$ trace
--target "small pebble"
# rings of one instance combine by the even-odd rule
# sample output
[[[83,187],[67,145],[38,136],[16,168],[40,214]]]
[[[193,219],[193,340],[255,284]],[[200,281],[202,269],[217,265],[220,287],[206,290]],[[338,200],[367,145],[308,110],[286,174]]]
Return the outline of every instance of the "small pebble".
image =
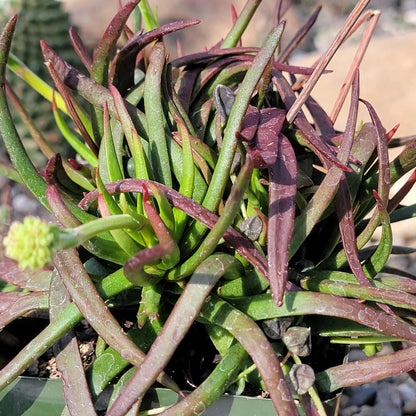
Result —
[[[371,406],[366,405],[362,406],[360,410],[355,416],[380,416],[385,415],[387,416],[387,414],[383,413],[384,414],[379,413],[379,411],[373,407]]]
[[[377,392],[376,388],[371,385],[367,385],[363,386],[357,386],[351,387],[348,391],[350,398],[349,403],[348,401],[348,406],[361,406],[367,404],[373,403]]]
[[[349,406],[340,410],[340,416],[353,416],[357,414],[358,411],[359,413],[360,408],[357,406]]]
[[[415,415],[416,413],[416,398],[404,402],[403,410],[403,414],[408,415]]]
[[[27,196],[23,194],[18,194],[13,197],[13,202],[12,200],[14,210],[15,210],[20,213],[25,214],[32,214],[38,210],[39,208],[39,203],[34,199]]]
[[[396,385],[392,383],[385,381],[381,381],[378,386],[375,407],[378,416],[402,416],[402,400],[400,392]]]
[[[404,403],[405,403],[411,400],[416,400],[416,390],[413,388],[407,383],[402,383],[397,386],[397,388],[400,393],[402,399]]]

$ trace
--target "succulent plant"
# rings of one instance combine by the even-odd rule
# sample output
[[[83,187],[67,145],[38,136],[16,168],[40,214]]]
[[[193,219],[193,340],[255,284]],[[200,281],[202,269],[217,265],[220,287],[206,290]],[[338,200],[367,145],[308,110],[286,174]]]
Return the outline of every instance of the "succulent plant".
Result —
[[[62,9],[62,3],[56,0],[3,0],[0,5],[0,23],[2,27],[13,13],[19,13],[19,24],[16,28],[11,52],[27,65],[39,77],[48,81],[49,75],[42,56],[39,42],[42,38],[61,55],[65,60],[73,65],[77,62],[75,54],[68,36],[68,31],[71,25],[69,15]],[[56,152],[67,154],[69,149],[62,137],[57,130],[53,114],[50,110],[50,103],[14,73],[10,72],[7,78],[17,96],[24,97],[24,107],[33,121],[43,133]],[[45,164],[45,158],[32,138],[31,135],[20,116],[14,113],[14,120],[25,146],[31,153],[31,157],[38,165]]]
[[[354,61],[330,118],[310,94],[338,47],[361,23],[368,25],[360,49],[366,48],[380,13],[364,10],[369,1],[359,0],[332,45],[313,68],[291,66],[287,61],[318,15],[317,10],[284,51],[276,52],[284,30],[284,22],[277,24],[260,48],[239,46],[240,37],[261,1],[248,0],[226,38],[209,50],[169,60],[163,41],[168,34],[195,25],[198,21],[179,21],[160,27],[146,0],[133,0],[120,8],[91,56],[73,27],[70,31],[71,42],[90,76],[83,75],[42,40],[43,55],[57,92],[33,75],[28,68],[8,54],[17,17],[10,18],[0,38],[0,85],[5,85],[5,62],[51,102],[59,129],[78,154],[77,162],[52,153],[41,139],[36,138],[49,160],[41,175],[33,165],[22,146],[7,108],[8,85],[0,91],[0,130],[13,165],[0,164],[2,174],[25,184],[60,224],[51,228],[53,238],[43,237],[52,261],[41,270],[19,269],[13,257],[23,266],[38,266],[9,245],[19,246],[46,226],[30,218],[32,232],[13,224],[3,242],[7,250],[0,263],[1,278],[8,284],[27,289],[22,296],[19,292],[0,293],[0,298],[14,313],[0,313],[1,326],[34,309],[49,309],[50,324],[0,371],[0,389],[6,387],[38,357],[56,342],[57,364],[62,374],[66,404],[71,414],[97,414],[93,405],[110,382],[114,389],[105,414],[112,416],[138,411],[146,393],[156,381],[177,392],[181,399],[169,409],[153,409],[165,415],[199,414],[227,391],[242,392],[248,383],[267,391],[279,415],[326,414],[322,401],[327,395],[345,387],[412,371],[416,366],[415,346],[405,344],[416,341],[414,277],[403,271],[384,268],[391,254],[406,254],[412,250],[393,246],[391,223],[414,216],[416,207],[399,205],[414,183],[415,173],[397,194],[390,196],[390,185],[416,167],[416,140],[392,139],[395,129],[386,132],[372,106],[359,95],[359,59]],[[190,394],[185,394],[167,365],[186,334],[199,324],[221,358]],[[334,342],[344,345],[361,344],[370,356],[382,342],[393,342],[396,352],[352,363],[330,362],[326,352]],[[82,319],[86,319],[98,334],[95,362],[84,372],[71,328]],[[126,335],[111,310],[127,306],[135,308],[136,322]],[[349,90],[351,94],[348,120],[342,133],[332,126]],[[388,143],[406,144],[398,157],[389,164]],[[132,13],[147,28],[134,33],[125,24]],[[368,109],[370,122],[357,123],[359,101]],[[367,245],[378,226],[383,236],[375,247]],[[69,114],[77,128],[72,131],[60,114]]]

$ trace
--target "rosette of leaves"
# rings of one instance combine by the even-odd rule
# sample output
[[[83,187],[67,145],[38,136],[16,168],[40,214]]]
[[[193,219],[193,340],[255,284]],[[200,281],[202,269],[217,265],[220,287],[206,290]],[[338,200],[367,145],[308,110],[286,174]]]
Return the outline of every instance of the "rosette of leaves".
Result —
[[[1,267],[3,281],[27,291],[2,293],[3,304],[14,306],[1,315],[3,325],[35,308],[49,308],[51,323],[0,371],[0,388],[4,388],[56,341],[57,364],[62,374],[67,407],[72,414],[94,414],[96,402],[109,382],[114,386],[106,414],[114,416],[141,409],[142,399],[156,380],[179,393],[180,401],[168,409],[151,410],[165,414],[199,414],[227,390],[242,393],[247,383],[267,391],[279,415],[326,414],[322,402],[326,394],[345,387],[412,371],[416,367],[415,348],[405,343],[416,341],[414,281],[408,273],[385,267],[390,255],[408,253],[408,249],[392,246],[391,222],[407,219],[415,215],[415,206],[403,207],[400,202],[414,183],[415,175],[392,197],[389,186],[415,167],[416,141],[392,138],[396,129],[386,132],[371,104],[361,100],[368,109],[370,122],[358,124],[359,86],[359,57],[353,63],[331,116],[309,95],[337,48],[360,24],[368,24],[359,50],[365,49],[380,14],[364,10],[368,2],[359,0],[331,47],[312,68],[290,66],[288,58],[316,19],[319,9],[305,24],[286,49],[276,54],[285,23],[278,23],[259,48],[240,46],[240,37],[260,2],[249,0],[225,40],[207,51],[169,60],[162,38],[170,33],[194,25],[199,21],[180,21],[160,26],[146,1],[133,0],[120,9],[91,56],[76,31],[71,29],[70,38],[89,75],[83,75],[59,56],[45,41],[41,48],[57,93],[40,82],[29,82],[51,101],[61,132],[85,162],[64,161],[59,155],[51,156],[43,176],[38,173],[24,151],[8,114],[5,91],[0,94],[0,128],[13,165],[1,165],[3,175],[22,181],[59,221],[61,231],[71,242],[59,247],[42,235],[53,261],[40,272],[19,269],[13,260],[3,256]],[[199,327],[221,357],[195,384],[193,375],[185,377],[194,388],[187,396],[180,391],[191,386],[180,384],[168,364],[186,334]],[[353,363],[329,362],[330,342],[363,345],[370,356],[382,342],[392,342],[396,352]],[[72,327],[84,317],[98,333],[95,361],[86,372],[82,369]],[[11,18],[2,33],[0,58],[2,84],[16,18]],[[135,310],[134,326],[125,334],[109,309],[127,308]],[[342,133],[332,126],[349,89],[351,93],[348,121]],[[401,153],[389,164],[388,144],[405,144]],[[132,12],[145,29],[134,32],[125,25]],[[365,246],[379,226],[383,237],[376,246]],[[60,115],[69,114],[78,128],[71,131]],[[20,233],[11,232],[4,242],[18,241]],[[311,118],[305,117],[303,106],[309,110]],[[91,106],[86,112],[81,99]]]
[[[16,28],[11,52],[28,66],[37,75],[41,78],[47,80],[48,74],[41,52],[39,41],[44,38],[64,59],[73,65],[78,61],[67,34],[71,25],[69,15],[63,10],[61,2],[54,0],[3,0],[0,5],[0,23],[2,28],[11,15],[15,13],[19,14],[19,24]],[[10,71],[8,75],[8,81],[17,97],[24,97],[24,108],[42,133],[52,145],[55,152],[67,153],[69,148],[58,133],[50,103],[32,88],[17,75]],[[14,119],[20,135],[37,166],[45,163],[45,158],[25,125],[24,120],[14,111]]]

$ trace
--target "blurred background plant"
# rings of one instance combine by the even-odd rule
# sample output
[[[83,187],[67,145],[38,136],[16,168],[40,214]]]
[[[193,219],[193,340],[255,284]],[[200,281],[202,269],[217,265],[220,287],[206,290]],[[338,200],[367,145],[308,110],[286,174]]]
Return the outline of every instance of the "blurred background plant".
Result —
[[[49,75],[42,56],[39,41],[44,38],[69,64],[76,65],[77,59],[68,36],[68,31],[71,24],[69,14],[64,10],[60,1],[54,0],[2,0],[0,4],[0,26],[4,26],[11,15],[19,13],[19,24],[16,29],[12,49],[12,53],[17,56],[37,75],[48,82]],[[50,103],[10,70],[7,77],[17,97],[24,97],[25,104],[24,106],[30,117],[48,139],[54,150],[68,156],[69,147],[57,130],[53,114],[50,110]],[[45,163],[45,158],[32,138],[30,133],[19,115],[13,109],[13,116],[20,135],[35,164],[39,166]]]
[[[52,345],[62,374],[67,411],[73,414],[94,414],[103,390],[111,383],[111,398],[100,405],[112,416],[138,410],[143,397],[156,380],[183,397],[173,408],[153,410],[170,414],[196,414],[210,405],[224,393],[267,392],[279,415],[326,414],[323,402],[345,387],[412,371],[416,366],[414,312],[415,275],[386,266],[391,255],[407,255],[415,250],[393,244],[391,223],[414,218],[416,207],[401,204],[415,182],[416,146],[415,138],[394,138],[397,127],[384,128],[373,106],[359,96],[361,53],[354,58],[332,111],[328,115],[310,94],[338,47],[362,24],[364,32],[358,51],[365,51],[378,22],[380,12],[366,9],[368,1],[360,0],[353,9],[333,43],[312,68],[290,65],[290,57],[319,14],[318,8],[284,47],[279,45],[285,26],[280,22],[284,10],[277,7],[273,18],[274,26],[261,47],[242,47],[240,38],[261,1],[249,0],[239,14],[233,9],[233,26],[226,37],[210,49],[184,56],[179,45],[176,59],[169,59],[163,37],[199,23],[192,19],[161,25],[147,2],[134,0],[121,7],[92,54],[73,27],[70,31],[71,42],[89,77],[64,61],[45,40],[40,44],[56,93],[9,52],[17,19],[11,17],[0,38],[0,82],[4,85],[6,63],[51,102],[59,130],[77,153],[76,161],[54,153],[45,138],[33,137],[49,161],[40,173],[31,162],[14,128],[6,102],[14,94],[8,84],[0,93],[0,127],[12,164],[0,164],[2,175],[24,184],[54,217],[60,228],[31,219],[2,229],[8,257],[1,257],[2,299],[1,325],[6,325],[33,310],[48,310],[50,323],[0,371],[0,390],[7,387]],[[98,334],[93,364],[84,372],[73,327],[84,318]],[[346,346],[359,344],[370,358],[354,363],[344,363]],[[348,117],[342,132],[333,125],[349,92]],[[390,194],[390,186],[409,171],[413,175],[395,194]],[[376,356],[381,346],[390,341],[395,348],[389,355]],[[403,147],[390,164],[387,145]],[[358,105],[367,109],[369,122],[358,120]],[[22,265],[42,267],[41,271],[19,269],[15,259]],[[381,229],[381,240],[368,245],[377,228]],[[69,114],[77,128],[67,125],[60,113]],[[9,196],[5,195],[5,217],[11,213]],[[180,389],[196,388],[185,398]],[[125,24],[132,14],[131,27]]]

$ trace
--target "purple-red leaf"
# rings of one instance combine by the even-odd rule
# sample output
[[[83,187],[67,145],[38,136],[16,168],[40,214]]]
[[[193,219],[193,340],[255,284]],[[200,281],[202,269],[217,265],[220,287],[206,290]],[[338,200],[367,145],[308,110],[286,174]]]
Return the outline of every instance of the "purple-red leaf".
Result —
[[[77,126],[82,136],[86,143],[94,154],[98,157],[98,151],[97,147],[90,136],[86,128],[82,122],[76,110],[77,104],[73,95],[62,80],[52,64],[49,61],[45,64],[53,80],[58,91],[62,97],[64,101],[68,111],[71,117]],[[45,42],[41,41],[41,45],[45,45]]]
[[[371,286],[371,285],[363,270],[359,257],[356,241],[355,229],[353,215],[351,199],[347,181],[344,173],[342,176],[337,194],[335,198],[336,209],[339,220],[339,227],[344,248],[350,268],[359,283],[366,286]]]
[[[48,292],[41,291],[43,292],[33,292],[25,294],[21,292],[4,292],[0,293],[0,330],[9,323],[18,317],[23,315],[28,312],[37,309],[44,309],[48,308]]]
[[[38,270],[33,270],[27,269],[23,270],[18,267],[17,262],[3,255],[0,258],[0,278],[7,283],[13,285],[17,286],[23,289],[27,289],[35,291],[46,291],[49,287],[51,276],[51,271],[46,269]]]
[[[387,141],[385,130],[377,114],[374,109],[370,103],[362,99],[359,100],[366,105],[377,134],[377,140],[378,162],[379,166],[378,181],[378,189],[377,191],[382,201],[384,206],[387,206],[390,188],[390,170],[388,150]]]
[[[50,158],[46,166],[45,171],[45,178],[48,185],[53,185],[57,187],[64,193],[70,196],[75,197],[78,201],[79,196],[83,194],[83,189],[73,182],[68,175],[65,170],[62,163],[62,159],[60,154],[56,154]]]
[[[274,165],[278,156],[278,142],[281,138],[279,137],[285,118],[285,111],[277,108],[269,108],[260,110],[260,118],[255,138],[248,143],[248,152],[252,155],[254,166],[257,168],[263,168],[270,167]]]
[[[317,102],[317,101],[310,96],[305,102],[306,106],[310,113],[315,123],[315,126],[319,131],[321,135],[327,135],[331,136],[336,134],[335,130],[333,126],[333,123],[327,114],[323,109]]]
[[[95,50],[94,53],[92,69],[92,78],[97,82],[104,84],[108,81],[108,66],[112,55],[116,48],[117,41],[121,35],[121,34],[129,16],[140,0],[133,0],[128,3],[118,11],[108,26],[99,44]]]
[[[140,366],[146,356],[133,341],[128,337],[112,314],[99,294],[84,267],[80,259],[76,249],[60,250],[54,255],[54,264],[67,290],[80,311],[84,317],[104,340],[111,347],[136,366]],[[179,391],[176,385],[165,373],[159,374],[158,381],[176,391]]]
[[[280,54],[278,60],[280,62],[286,62],[290,55],[296,48],[305,36],[307,35],[314,24],[321,10],[321,6],[318,6],[317,8],[301,28],[300,28],[286,47]]]
[[[124,276],[135,285],[142,287],[154,285],[159,281],[163,274],[148,274],[144,269],[145,266],[150,265],[168,255],[173,253],[175,249],[175,245],[173,239],[156,245],[152,247],[143,249],[133,257],[128,260],[123,267]]]
[[[257,52],[261,49],[257,47],[233,47],[231,48],[211,48],[210,50],[187,55],[176,59],[171,61],[171,65],[175,67],[186,66],[186,65],[202,63],[206,65],[207,61],[211,61],[224,56],[232,56],[236,55],[239,56],[245,54],[255,52]]]
[[[295,153],[288,139],[282,134],[280,134],[277,143],[277,157],[273,166],[270,172],[269,199],[269,214],[267,232],[267,243],[269,278],[272,297],[276,305],[280,306],[282,302],[287,280],[289,255],[289,245],[293,231],[295,214],[295,206],[297,187],[297,165]]]
[[[340,388],[350,386],[363,384],[390,377],[412,371],[416,366],[416,345],[393,353],[369,358],[364,360],[347,363],[339,366],[333,367],[318,375],[319,385],[325,391],[334,391]]]
[[[66,86],[80,94],[84,98],[91,104],[97,108],[104,109],[105,103],[107,102],[110,115],[118,119],[118,115],[113,102],[113,98],[109,89],[94,81],[90,78],[84,75],[61,58],[46,42],[41,41],[41,48],[46,61],[53,67],[59,77]],[[139,110],[131,104],[126,101],[125,105],[137,128],[140,129],[139,133],[146,137],[145,131],[139,118]]]
[[[390,213],[394,211],[401,202],[403,199],[410,191],[416,182],[416,170],[414,170],[405,183],[390,200],[388,206],[388,212]]]
[[[51,210],[61,225],[71,228],[76,227],[82,223],[73,215],[69,209],[65,204],[60,193],[55,185],[52,185],[47,188],[46,193],[46,197]]]
[[[260,120],[260,111],[255,106],[249,105],[247,109],[246,113],[242,121],[240,131],[236,133],[237,138],[244,141],[249,142],[255,137]]]
[[[112,63],[109,77],[110,83],[114,84],[119,90],[123,94],[127,88],[133,84],[134,70],[136,62],[136,56],[145,46],[154,41],[161,38],[165,35],[182,29],[199,23],[199,20],[184,20],[167,24],[143,34],[140,32],[131,38],[127,44],[118,52]]]
[[[211,229],[218,220],[219,217],[193,200],[162,184],[147,180],[133,179],[125,179],[105,185],[109,193],[112,194],[127,192],[138,192],[143,193],[143,184],[147,185],[151,184],[159,189],[170,203],[175,207],[179,208],[193,218],[199,221]],[[244,237],[233,228],[229,227],[223,237],[227,244],[235,248],[239,253],[250,261],[264,276],[268,277],[266,258],[258,251],[250,240]],[[98,189],[86,194],[79,204],[80,208],[87,210],[90,204],[94,202],[98,196]]]
[[[192,94],[195,82],[202,68],[192,68],[194,69],[189,69],[185,71],[181,72],[176,82],[177,95],[182,106],[185,111],[188,112],[191,101]]]
[[[325,166],[329,164],[333,164],[345,171],[349,172],[352,170],[340,162],[327,144],[322,139],[310,124],[303,112],[299,111],[294,121],[294,123],[299,130],[303,138],[308,145]],[[283,101],[287,109],[291,108],[296,99],[293,91],[289,84],[282,74],[279,71],[273,70],[273,81],[276,86]]]
[[[53,349],[56,359],[56,363],[61,375],[63,391],[66,404],[69,410],[70,414],[75,415],[87,414],[93,416],[96,414],[86,379],[77,340],[75,335],[75,331],[72,329],[53,345]],[[50,306],[49,310],[51,322],[55,322],[59,320],[59,316],[71,303],[70,297],[58,273],[55,273],[52,279],[50,291]]]
[[[217,59],[223,57],[227,57],[232,61],[238,60],[239,61],[251,61],[254,59],[254,55],[250,55],[250,53],[257,52],[261,49],[257,47],[235,47],[222,49],[215,46],[208,51],[195,53],[181,57],[171,61],[172,66],[179,67],[189,65],[202,64],[206,65],[211,63]],[[284,64],[280,62],[273,62],[273,67],[278,70],[292,73],[296,73],[305,75],[309,75],[313,72],[313,68],[302,67]]]
[[[77,55],[88,71],[90,73],[92,69],[92,58],[90,54],[75,28],[71,26],[69,30],[70,39],[74,49]]]

